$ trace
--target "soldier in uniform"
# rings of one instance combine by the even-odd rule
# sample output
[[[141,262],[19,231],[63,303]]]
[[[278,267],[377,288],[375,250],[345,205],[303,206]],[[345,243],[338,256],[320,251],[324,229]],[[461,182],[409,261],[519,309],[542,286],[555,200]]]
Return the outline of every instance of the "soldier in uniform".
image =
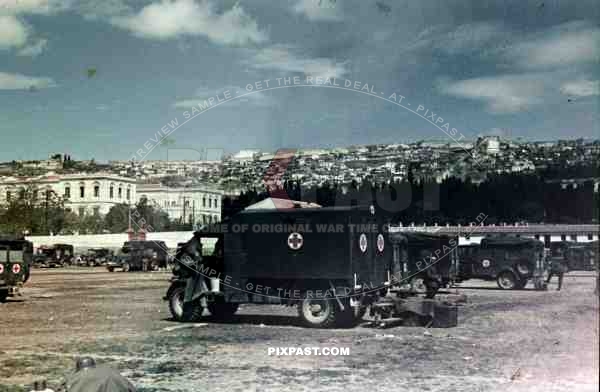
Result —
[[[77,359],[76,366],[76,370],[66,381],[64,387],[66,392],[136,392],[136,388],[124,377],[115,370],[104,366],[96,366],[94,359],[87,357]]]
[[[555,274],[558,278],[558,286],[557,291],[560,291],[562,286],[563,278],[564,273],[566,273],[568,269],[568,265],[565,252],[563,248],[559,248],[550,256],[550,271],[546,283],[548,283]]]

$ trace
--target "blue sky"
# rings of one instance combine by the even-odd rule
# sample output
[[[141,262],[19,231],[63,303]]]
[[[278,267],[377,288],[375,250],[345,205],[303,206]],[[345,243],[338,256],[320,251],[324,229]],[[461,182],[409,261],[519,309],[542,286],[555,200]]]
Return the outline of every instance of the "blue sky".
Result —
[[[282,0],[215,1],[35,0],[0,0],[0,160],[45,158],[51,152],[66,152],[79,159],[128,159],[166,123],[181,116],[194,103],[227,90],[233,91],[260,80],[309,75],[368,83],[387,96],[394,92],[437,113],[467,137],[502,132],[527,139],[599,138],[600,54],[600,8],[595,1],[509,1],[471,0],[426,1]],[[319,88],[289,88],[262,92],[229,102],[196,117],[171,135],[174,149],[223,149],[226,153],[249,148],[272,150],[284,147],[325,147],[375,143],[393,143],[424,139],[448,140],[444,134],[421,117],[380,99],[346,90]],[[166,159],[168,147],[155,148],[145,159]],[[97,70],[93,78],[86,75],[89,68]]]

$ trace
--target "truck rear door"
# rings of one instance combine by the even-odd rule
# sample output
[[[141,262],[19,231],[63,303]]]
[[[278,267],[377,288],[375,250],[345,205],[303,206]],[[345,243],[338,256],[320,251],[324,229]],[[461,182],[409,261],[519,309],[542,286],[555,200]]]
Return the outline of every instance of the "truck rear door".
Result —
[[[388,272],[391,267],[393,248],[388,241],[388,237],[384,232],[383,226],[374,215],[362,214],[354,217],[350,225],[350,250],[353,274],[356,274],[356,280],[359,285],[363,285],[363,289],[367,288],[380,287],[388,280]]]

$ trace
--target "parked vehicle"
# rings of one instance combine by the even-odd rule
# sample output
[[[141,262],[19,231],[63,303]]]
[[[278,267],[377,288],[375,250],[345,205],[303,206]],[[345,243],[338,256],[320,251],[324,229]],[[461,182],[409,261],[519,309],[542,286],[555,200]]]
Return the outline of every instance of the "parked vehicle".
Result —
[[[37,249],[37,251],[33,257],[33,263],[38,266],[43,267],[48,267],[52,268],[57,267],[62,267],[66,265],[71,265],[74,261],[74,249],[72,245],[64,244],[57,244],[50,246],[42,246]]]
[[[449,267],[445,264],[416,267],[417,257],[431,254],[418,252],[424,244],[430,250],[448,242],[449,238],[425,235],[397,234],[392,241],[387,232],[387,217],[384,213],[376,214],[374,207],[333,207],[329,208],[298,208],[287,210],[244,210],[221,224],[195,232],[193,238],[177,250],[172,282],[164,299],[168,301],[171,313],[176,320],[185,321],[197,320],[206,308],[214,318],[229,319],[242,303],[287,305],[297,306],[300,319],[308,327],[329,327],[335,325],[352,325],[359,321],[370,304],[373,314],[384,308],[377,302],[391,292],[393,285],[399,286],[413,275],[423,277],[429,296],[433,296],[439,287],[449,281]],[[202,242],[207,239],[217,239],[212,255],[203,256]],[[391,279],[394,271],[399,273],[397,280]],[[408,257],[393,257],[402,253]]]
[[[546,260],[546,253],[542,242],[534,239],[517,237],[487,237],[482,239],[480,244],[459,246],[459,272],[458,281],[473,279],[496,280],[498,287],[508,290],[513,289],[520,289],[526,286],[528,281],[533,281],[535,289],[545,289],[546,285],[543,281],[543,276],[547,269]]]
[[[128,255],[121,250],[119,250],[113,255],[109,261],[105,264],[109,272],[113,272],[118,268],[123,268],[124,263],[127,261]]]
[[[597,248],[598,242],[577,243],[577,242],[562,241],[560,242],[554,242],[550,244],[550,253],[552,254],[556,253],[558,248],[562,249],[562,253],[566,258],[569,271],[579,270],[594,271],[596,268],[596,258],[594,246]]]
[[[30,276],[30,269],[32,262],[33,248],[33,244],[22,237],[14,237],[0,236],[0,302],[4,302],[8,297],[18,295],[19,291],[23,284],[27,282]]]
[[[433,298],[439,289],[448,286],[456,277],[458,258],[457,248],[458,244],[458,238],[444,235],[439,235],[422,232],[400,232],[389,234],[395,247],[393,277],[404,276],[401,282],[402,286],[409,284],[412,291],[419,293],[426,293],[426,297]]]
[[[115,262],[119,264],[112,265],[112,269],[121,267],[124,272],[132,271],[154,271],[162,268],[166,268],[169,260],[169,250],[164,241],[137,241],[129,241],[125,242],[121,250],[123,256]]]
[[[88,250],[88,251],[82,260],[83,264],[87,266],[102,266],[106,264],[113,259],[113,251],[107,248],[93,248]]]

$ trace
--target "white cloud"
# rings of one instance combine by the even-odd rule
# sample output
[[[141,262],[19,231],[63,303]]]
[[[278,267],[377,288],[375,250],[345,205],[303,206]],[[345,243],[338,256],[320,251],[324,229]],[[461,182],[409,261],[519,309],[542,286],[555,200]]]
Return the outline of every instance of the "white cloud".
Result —
[[[293,9],[296,13],[302,14],[310,20],[329,20],[327,21],[341,20],[342,18],[339,4],[334,0],[298,0]]]
[[[230,101],[223,105],[251,105],[254,107],[269,107],[276,104],[269,95],[259,92],[250,93],[244,89],[246,88],[235,86],[230,86],[214,90],[204,87],[197,90],[194,97],[179,100],[173,104],[173,108],[183,109],[187,109],[198,106],[210,97],[214,97],[218,95],[222,99],[224,99],[224,93],[229,90]],[[243,97],[235,98],[235,96],[244,95]],[[265,83],[262,88],[266,88]]]
[[[542,68],[566,66],[576,64],[598,62],[600,59],[600,29],[596,28],[588,27],[578,24],[569,23],[564,25],[559,26],[550,32],[546,32],[541,36],[516,45],[508,49],[507,54],[509,58],[514,60],[518,65],[524,68]]]
[[[409,40],[409,43],[404,45],[404,50],[417,50],[425,48],[429,48],[441,51],[451,55],[457,54],[461,52],[478,51],[493,42],[495,46],[501,41],[508,39],[511,35],[501,24],[495,23],[481,22],[479,23],[473,23],[456,26],[441,25],[429,27],[418,34],[413,40]]]
[[[198,35],[205,36],[215,42],[231,45],[241,45],[256,42],[261,42],[267,39],[266,33],[260,30],[255,20],[245,13],[243,9],[237,4],[232,8],[219,15],[214,12],[212,6],[206,0],[198,3],[193,0],[177,0],[173,1],[163,0],[144,7],[136,14],[125,17],[116,17],[111,19],[114,24],[130,31],[140,37],[156,39],[169,39],[185,35]]]
[[[0,90],[17,90],[40,89],[52,87],[57,86],[53,79],[45,77],[33,77],[20,74],[0,72]]]
[[[486,110],[492,113],[512,113],[526,110],[532,106],[543,102],[543,98],[545,87],[545,81],[536,74],[529,75],[525,74],[521,75],[509,75],[494,77],[477,78],[447,83],[443,83],[440,87],[442,93],[458,97],[481,101],[486,104]]]
[[[263,49],[255,53],[250,60],[246,61],[247,65],[257,69],[266,69],[277,70],[289,73],[296,72],[315,77],[330,78],[340,78],[346,74],[345,63],[336,63],[330,59],[324,58],[310,58],[296,55],[292,53],[290,48],[281,46],[277,47],[272,47]]]
[[[570,96],[581,97],[600,95],[600,80],[591,81],[589,80],[578,80],[565,83],[562,85],[560,90],[562,94]]]
[[[90,20],[107,19],[117,16],[121,16],[133,13],[133,8],[123,0],[104,0],[100,1],[96,0],[78,0],[76,5],[72,6],[74,8],[85,18]]]
[[[27,41],[29,34],[27,26],[13,15],[0,15],[0,50],[23,46]]]
[[[69,0],[0,0],[0,14],[47,14],[67,8],[70,2]]]
[[[20,49],[17,53],[17,55],[22,56],[36,57],[42,53],[47,46],[48,40],[42,38]]]

